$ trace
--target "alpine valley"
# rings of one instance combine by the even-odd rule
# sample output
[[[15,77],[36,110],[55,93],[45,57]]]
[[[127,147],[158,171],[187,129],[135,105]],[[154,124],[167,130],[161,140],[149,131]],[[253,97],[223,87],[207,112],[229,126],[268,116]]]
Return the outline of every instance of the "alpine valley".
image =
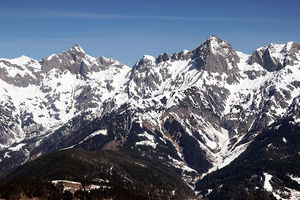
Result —
[[[12,186],[20,181],[34,178],[33,182],[45,185],[65,180],[64,184],[79,182],[84,186],[89,182],[102,198],[125,199],[300,199],[300,45],[295,42],[284,44],[273,44],[257,49],[250,56],[234,50],[229,43],[216,36],[211,36],[194,50],[171,54],[165,53],[155,58],[146,54],[131,68],[113,59],[102,57],[91,57],[77,44],[67,51],[37,60],[24,56],[14,59],[0,59],[0,174],[2,181],[0,188],[0,198],[14,198],[10,195],[17,195]],[[85,189],[67,193],[72,197],[98,199]],[[32,197],[38,195],[26,193],[24,188],[22,196]],[[64,198],[68,195],[63,192],[61,196],[54,199]],[[40,196],[42,200],[50,197]]]

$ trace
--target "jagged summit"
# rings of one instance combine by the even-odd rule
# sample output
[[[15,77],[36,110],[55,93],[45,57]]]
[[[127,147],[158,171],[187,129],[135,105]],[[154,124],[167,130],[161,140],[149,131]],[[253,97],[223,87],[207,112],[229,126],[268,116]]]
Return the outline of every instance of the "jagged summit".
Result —
[[[162,54],[161,54],[156,58],[150,55],[144,55],[142,59],[141,59],[135,64],[141,63],[141,61],[147,61],[145,60],[153,61],[155,60],[157,64],[163,62],[170,60],[185,60],[190,58],[193,57],[193,58],[198,56],[200,51],[207,53],[209,51],[213,53],[221,53],[218,51],[222,51],[222,49],[227,48],[232,49],[231,45],[229,43],[215,35],[208,37],[204,42],[195,49],[191,51],[185,50],[183,50],[177,53],[171,54],[170,54],[166,52]]]
[[[195,49],[191,51],[192,55],[192,58],[195,59],[197,68],[199,69],[203,69],[212,72],[216,72],[220,73],[232,71],[237,65],[238,62],[239,64],[240,59],[236,52],[235,52],[230,44],[224,40],[220,39],[219,37],[214,35],[215,36],[207,37],[209,38],[200,45],[200,46]]]
[[[198,52],[199,50],[204,51],[215,54],[224,54],[224,52],[229,50],[230,51],[235,51],[231,48],[233,47],[226,41],[222,39],[215,35],[208,37],[201,45],[194,50],[192,51]]]
[[[211,36],[210,36],[202,43],[207,43],[213,46],[213,45],[217,45],[223,43],[223,42],[227,43],[226,41],[215,35]]]
[[[164,62],[171,61],[188,60],[190,59],[195,62],[195,68],[202,69],[212,72],[217,72],[221,73],[231,71],[236,67],[240,60],[237,54],[229,43],[215,35],[214,35],[207,38],[202,44],[192,51],[184,50],[178,53],[175,53],[171,55],[166,52],[160,55],[156,59],[152,56],[146,55],[135,64],[133,68],[140,68],[143,66],[147,66],[148,68],[152,66],[152,64],[158,64]]]
[[[64,55],[66,56],[66,54],[79,55],[77,56],[83,57],[87,54],[86,53],[80,45],[76,43],[75,45],[74,45],[66,51],[64,51],[58,54],[55,54],[55,53],[49,56],[44,58],[43,60],[42,58],[42,62],[45,61],[56,60],[60,58]]]
[[[215,35],[211,36],[210,36],[200,45],[195,49],[203,47],[204,49],[204,47],[208,48],[208,50],[212,51],[216,51],[220,49],[221,48],[232,48],[230,44],[226,41]],[[213,53],[217,53],[219,52],[215,52]]]
[[[85,53],[85,52],[82,47],[78,44],[77,43],[69,49],[68,52],[76,52]]]
[[[256,63],[264,67],[267,71],[272,72],[277,71],[283,68],[288,65],[293,65],[298,61],[300,61],[300,46],[298,43],[294,42],[289,42],[285,44],[276,44],[272,43],[267,46],[259,48],[253,52],[250,58],[249,63],[249,64],[253,64]]]

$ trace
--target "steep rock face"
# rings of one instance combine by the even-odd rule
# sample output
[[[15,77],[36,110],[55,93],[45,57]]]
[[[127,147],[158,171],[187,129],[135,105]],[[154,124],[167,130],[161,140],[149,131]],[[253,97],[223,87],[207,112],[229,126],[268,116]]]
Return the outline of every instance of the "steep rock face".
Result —
[[[260,48],[254,51],[249,61],[249,64],[257,63],[264,67],[267,71],[274,72],[272,71],[277,71],[288,65],[293,65],[296,63],[295,62],[299,61],[300,49],[300,45],[295,42],[290,42],[284,45],[272,44],[268,45],[270,46]]]
[[[134,65],[132,70],[131,73],[130,78],[134,83],[134,85],[130,83],[129,84],[128,88],[128,92],[130,96],[134,96],[135,94],[130,90],[136,91],[139,97],[140,96],[145,97],[149,97],[151,96],[151,92],[157,90],[158,88],[156,84],[162,82],[162,79],[170,75],[165,71],[160,70],[158,71],[153,71],[155,67],[156,63],[155,58],[151,56],[146,55]]]
[[[10,97],[5,89],[1,88],[1,94],[0,101],[2,105],[6,105],[0,107],[1,118],[0,123],[0,148],[5,144],[13,143],[14,141],[18,141],[24,137],[24,134],[21,128],[18,120],[18,116],[15,112],[17,108],[15,106],[11,101],[11,97]]]
[[[158,159],[176,168],[185,180],[193,186],[196,180],[204,175],[227,165],[241,154],[259,133],[267,126],[284,116],[300,93],[299,73],[300,75],[299,51],[296,43],[287,43],[275,56],[285,57],[286,63],[281,70],[270,71],[268,63],[255,61],[253,56],[234,51],[230,45],[216,36],[209,38],[195,50],[176,53],[172,55],[165,53],[155,58],[151,56],[145,56],[134,65],[132,69],[122,65],[115,60],[102,57],[94,58],[89,56],[77,45],[65,52],[42,59],[38,72],[42,78],[38,86],[18,87],[2,80],[4,87],[0,105],[4,105],[1,124],[11,120],[11,125],[4,125],[2,133],[3,147],[0,153],[0,166],[2,171],[7,172],[14,167],[48,152],[64,148],[80,147],[87,150],[106,149],[137,152],[143,156]],[[25,91],[32,95],[17,98],[16,94]]]
[[[210,72],[216,72],[220,73],[227,72],[233,70],[237,70],[237,64],[240,60],[236,52],[234,51],[229,43],[223,40],[216,36],[212,36],[207,39],[204,43],[194,50],[192,52],[192,58],[196,59],[196,65],[199,69],[203,69],[206,70]]]

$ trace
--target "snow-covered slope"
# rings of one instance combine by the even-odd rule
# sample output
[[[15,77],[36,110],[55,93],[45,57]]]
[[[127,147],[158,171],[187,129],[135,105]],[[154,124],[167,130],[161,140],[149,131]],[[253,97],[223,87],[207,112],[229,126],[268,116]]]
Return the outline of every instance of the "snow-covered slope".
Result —
[[[149,56],[144,56],[133,68],[127,90],[133,101],[132,106],[137,110],[143,110],[143,113],[137,112],[136,117],[143,123],[152,123],[153,130],[158,130],[164,133],[168,132],[163,125],[168,121],[178,121],[185,133],[176,134],[168,138],[175,147],[180,146],[182,134],[186,134],[192,137],[198,144],[200,149],[204,150],[207,158],[212,165],[209,172],[225,166],[243,152],[252,139],[259,131],[284,115],[294,98],[300,94],[300,64],[299,47],[296,43],[290,42],[284,45],[272,45],[259,49],[272,49],[271,58],[277,61],[276,65],[285,66],[279,70],[269,71],[267,64],[261,65],[255,61],[256,50],[251,56],[239,52],[235,52],[229,44],[214,35],[206,41],[195,50],[172,55],[164,54],[155,59]],[[182,154],[177,154],[183,161],[187,162]],[[193,164],[197,168],[201,168],[201,164]],[[178,152],[183,151],[179,147]],[[191,167],[190,163],[185,164]]]
[[[2,165],[13,167],[46,152],[61,148],[80,147],[90,150],[97,149],[130,149],[145,156],[158,158],[172,166],[182,170],[183,177],[190,183],[210,172],[226,166],[243,152],[260,131],[284,115],[300,93],[300,46],[294,42],[281,45],[272,44],[255,50],[251,56],[235,51],[230,44],[216,36],[211,36],[196,49],[172,54],[164,53],[156,58],[146,55],[130,68],[114,60],[102,57],[94,58],[87,55],[80,46],[76,45],[66,52],[55,54],[38,61],[23,56],[17,59],[10,60],[4,59],[0,60],[1,84],[0,90],[1,94],[0,137]],[[23,156],[17,164],[12,164],[14,153],[9,149],[17,146]],[[106,134],[93,134],[100,130],[104,130]]]
[[[125,84],[128,80],[128,74],[131,69],[115,60],[102,57],[96,58],[87,55],[79,45],[76,45],[69,50],[57,55],[55,54],[40,61],[33,60],[25,56],[11,60],[5,59],[0,59],[0,67],[1,75],[0,84],[1,86],[0,101],[2,112],[1,117],[6,119],[1,119],[3,131],[0,131],[0,139],[2,147],[10,145],[23,139],[32,137],[43,134],[46,131],[60,126],[82,112],[91,109],[95,112],[101,112],[105,109],[102,105],[104,101],[115,96],[118,91],[122,90]]]

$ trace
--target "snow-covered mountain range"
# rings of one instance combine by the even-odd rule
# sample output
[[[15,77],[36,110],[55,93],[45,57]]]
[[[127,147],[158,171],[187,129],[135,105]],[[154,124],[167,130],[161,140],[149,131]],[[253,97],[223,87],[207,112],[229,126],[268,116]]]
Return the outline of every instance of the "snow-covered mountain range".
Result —
[[[80,147],[88,150],[106,149],[137,152],[143,156],[154,157],[181,171],[183,177],[191,186],[199,179],[209,173],[227,165],[241,154],[259,133],[269,125],[287,115],[291,105],[297,104],[300,93],[300,45],[295,42],[284,44],[273,44],[257,49],[250,55],[235,51],[230,44],[216,36],[212,36],[194,50],[172,54],[164,53],[156,58],[146,55],[131,68],[113,59],[102,57],[95,58],[90,56],[77,44],[67,51],[59,54],[55,54],[38,61],[25,56],[14,59],[0,59],[0,169],[2,177],[13,168],[48,152],[65,148]]]

